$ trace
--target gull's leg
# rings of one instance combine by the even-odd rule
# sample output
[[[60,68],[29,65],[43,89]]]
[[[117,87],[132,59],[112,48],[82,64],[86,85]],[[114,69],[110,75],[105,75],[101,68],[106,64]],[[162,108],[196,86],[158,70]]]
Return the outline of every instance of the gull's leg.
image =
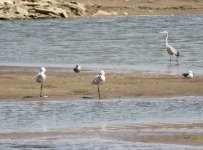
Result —
[[[40,97],[42,97],[42,95],[43,83],[41,84],[40,93]]]
[[[177,57],[176,56],[176,61],[178,65],[179,63]]]
[[[178,63],[179,65],[177,57],[174,53],[173,55],[176,60],[178,66]]]
[[[100,95],[100,91],[99,86],[98,84],[98,91],[99,99],[101,99]]]

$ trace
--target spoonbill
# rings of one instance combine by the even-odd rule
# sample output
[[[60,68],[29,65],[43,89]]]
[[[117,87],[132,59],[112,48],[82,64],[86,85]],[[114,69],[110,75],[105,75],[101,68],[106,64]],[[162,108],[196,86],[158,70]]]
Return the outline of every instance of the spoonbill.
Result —
[[[190,79],[194,77],[194,75],[193,71],[189,71],[186,73],[184,73],[181,75],[185,78],[190,78]]]
[[[79,65],[75,65],[77,66],[73,69],[75,73],[79,73],[81,70],[81,66]]]
[[[37,74],[36,78],[36,82],[37,82],[41,84],[40,91],[40,97],[42,97],[42,95],[43,85],[46,79],[46,73],[45,75],[46,70],[45,67],[41,67],[40,70],[41,71]]]
[[[98,93],[99,99],[101,99],[100,92],[100,88],[99,90],[100,85],[102,85],[105,81],[105,73],[102,69],[99,74],[93,79],[92,84],[94,84],[98,86]]]
[[[170,61],[171,63],[171,58],[172,54],[176,59],[178,65],[178,59],[177,58],[180,54],[177,50],[170,45],[168,43],[168,32],[166,31],[161,32],[159,33],[162,34],[166,36],[166,45],[167,51],[170,56]]]

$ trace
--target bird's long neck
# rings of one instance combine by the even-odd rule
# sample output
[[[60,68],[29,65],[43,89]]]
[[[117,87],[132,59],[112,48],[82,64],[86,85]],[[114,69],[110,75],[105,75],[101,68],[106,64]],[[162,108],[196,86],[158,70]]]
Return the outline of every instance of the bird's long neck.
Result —
[[[166,35],[166,46],[168,46],[168,32]]]

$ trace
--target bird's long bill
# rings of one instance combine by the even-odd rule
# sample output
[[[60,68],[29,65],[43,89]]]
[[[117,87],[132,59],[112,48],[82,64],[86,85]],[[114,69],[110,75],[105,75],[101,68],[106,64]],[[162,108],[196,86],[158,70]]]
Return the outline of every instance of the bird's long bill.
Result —
[[[160,34],[164,34],[164,32],[159,32]]]

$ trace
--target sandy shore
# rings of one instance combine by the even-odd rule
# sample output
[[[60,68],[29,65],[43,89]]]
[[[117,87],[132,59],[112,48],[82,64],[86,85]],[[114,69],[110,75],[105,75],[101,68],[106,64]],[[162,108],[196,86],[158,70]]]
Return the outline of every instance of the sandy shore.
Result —
[[[91,73],[83,72],[77,75],[71,72],[61,71],[47,71],[47,80],[44,89],[44,95],[48,95],[48,98],[40,98],[39,95],[40,85],[35,82],[35,76],[38,71],[38,68],[34,68],[30,69],[26,67],[4,67],[0,66],[0,101],[19,100],[39,100],[74,99],[78,99],[89,98],[98,99],[97,92],[97,87],[90,83],[96,74],[97,73]],[[102,137],[134,142],[180,144],[191,145],[203,145],[203,136],[201,132],[200,134],[185,132],[162,133],[159,131],[163,130],[172,129],[177,131],[183,129],[197,129],[202,130],[203,124],[184,124],[146,125],[141,127],[136,125],[119,127],[111,126],[106,126],[106,132],[102,131],[100,128],[93,130],[92,129],[64,131],[58,132],[22,132],[0,133],[0,139],[42,139],[59,137],[60,138],[69,138],[85,136],[91,133],[91,136],[98,135]],[[101,94],[103,99],[128,97],[132,98],[141,97],[154,97],[177,96],[203,95],[203,77],[196,77],[193,79],[184,79],[180,76],[164,75],[138,75],[118,74],[106,73],[106,82],[101,87]],[[148,15],[171,15],[194,14],[203,14],[203,0],[121,0],[75,0],[84,4],[85,4],[87,10],[85,15],[79,17],[111,16]],[[151,135],[137,135],[145,130],[150,130],[154,133]],[[156,134],[156,130],[160,132],[162,134]],[[106,135],[109,130],[110,134]]]
[[[77,2],[79,2],[83,3],[88,6],[87,13],[88,14],[90,15],[95,13],[95,11],[101,10],[107,12],[115,12],[110,14],[114,15],[172,15],[193,14],[203,14],[203,1],[201,0],[110,0],[112,1],[106,0],[85,0],[87,1],[81,0],[77,0]]]
[[[29,1],[31,0],[26,0],[22,1],[18,0],[5,0],[0,3],[0,19],[44,19],[67,18],[89,17],[106,16],[124,16],[147,15],[174,15],[197,14],[203,14],[203,0],[73,0],[75,1],[69,0],[56,0],[52,1],[48,0],[40,0],[42,1],[35,0]]]
[[[96,137],[119,140],[135,142],[154,143],[158,143],[177,144],[202,146],[203,135],[202,132],[203,127],[202,123],[174,124],[169,124],[126,124],[122,125],[116,124],[111,124],[99,127],[93,127],[77,129],[62,129],[62,131],[28,132],[10,132],[6,133],[2,132],[0,134],[0,139],[33,139],[37,140],[44,139],[62,139],[88,137]],[[47,68],[47,80],[44,89],[44,94],[48,96],[48,98],[39,98],[39,84],[35,82],[35,75],[39,68],[17,67],[12,67],[0,66],[0,101],[25,100],[27,101],[32,100],[40,100],[44,101],[49,100],[55,100],[82,99],[85,97],[89,97],[94,99],[98,99],[96,86],[90,83],[96,74],[88,72],[82,72],[78,74],[73,73],[60,68]],[[183,95],[187,96],[196,95],[203,95],[203,77],[196,77],[192,79],[185,79],[180,76],[164,75],[142,75],[116,74],[106,73],[106,82],[101,87],[102,98],[106,99],[111,98],[129,97],[133,98],[140,97],[152,97],[175,96]],[[199,133],[195,133],[198,129]],[[26,100],[22,98],[27,97]]]
[[[101,95],[103,99],[129,97],[153,97],[172,96],[203,95],[203,77],[195,77],[192,79],[185,79],[180,76],[166,75],[140,75],[118,74],[110,74],[106,73],[106,81],[101,87]],[[76,74],[73,72],[60,72],[60,69],[57,71],[48,67],[47,75],[47,79],[44,85],[44,95],[49,97],[42,100],[59,98],[62,99],[76,99],[86,97],[97,99],[97,86],[91,84],[92,81],[96,74],[97,73],[80,72],[82,73]],[[18,99],[20,100],[24,98],[37,99],[39,98],[40,85],[35,82],[35,76],[38,71],[38,68],[29,69],[25,67],[0,67],[0,99]]]
[[[203,146],[203,133],[202,135],[203,123],[192,123],[190,124],[138,124],[120,125],[112,124],[108,125],[108,124],[104,127],[94,127],[76,128],[72,128],[64,129],[60,131],[42,131],[34,132],[30,131],[18,132],[12,132],[0,133],[0,139],[10,139],[15,140],[32,139],[36,140],[47,139],[51,141],[52,139],[56,140],[67,139],[78,139],[87,137],[90,138],[97,138],[110,139],[122,141],[152,143],[175,144],[186,145]],[[193,131],[198,131],[198,134]]]
[[[154,125],[152,124],[140,125],[136,125],[128,126],[124,128],[120,129],[122,133],[123,132],[127,130],[129,132],[135,132],[135,134],[121,134],[119,135],[124,135],[119,137],[118,134],[116,137],[125,141],[139,142],[152,143],[160,143],[175,144],[192,145],[196,145],[202,146],[203,144],[203,133],[202,135],[203,124],[201,123],[181,124],[169,124],[165,123],[167,124],[158,124]],[[199,132],[197,133],[193,132],[196,128]]]

